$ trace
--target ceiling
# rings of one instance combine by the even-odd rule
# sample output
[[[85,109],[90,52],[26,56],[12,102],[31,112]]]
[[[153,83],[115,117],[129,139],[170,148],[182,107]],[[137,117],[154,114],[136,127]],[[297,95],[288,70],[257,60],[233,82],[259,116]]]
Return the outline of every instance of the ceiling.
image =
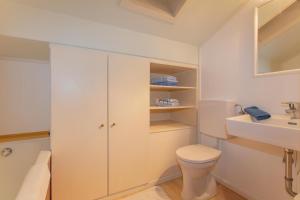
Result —
[[[219,29],[238,9],[238,8],[249,0],[187,0],[176,17],[173,23],[170,23],[133,12],[125,8],[120,6],[120,0],[9,0],[19,3],[63,14],[65,14],[89,20],[112,25],[139,32],[151,34],[178,41],[189,43],[195,45],[200,45]]]

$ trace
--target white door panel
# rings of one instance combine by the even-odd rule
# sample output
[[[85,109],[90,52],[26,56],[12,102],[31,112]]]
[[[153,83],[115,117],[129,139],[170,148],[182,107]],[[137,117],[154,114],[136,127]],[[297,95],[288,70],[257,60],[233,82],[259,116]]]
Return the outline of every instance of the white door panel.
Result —
[[[150,70],[149,63],[147,59],[130,56],[114,55],[109,55],[109,62],[109,126],[109,194],[111,194],[129,189],[147,183],[147,145],[149,130],[149,84]]]
[[[107,124],[107,62],[108,56],[104,53],[98,51],[55,45],[51,45],[52,91],[51,109],[52,113],[51,120],[51,144],[53,153],[52,164],[52,196],[53,200],[90,200],[99,198],[107,195]],[[102,123],[105,127],[100,127]]]

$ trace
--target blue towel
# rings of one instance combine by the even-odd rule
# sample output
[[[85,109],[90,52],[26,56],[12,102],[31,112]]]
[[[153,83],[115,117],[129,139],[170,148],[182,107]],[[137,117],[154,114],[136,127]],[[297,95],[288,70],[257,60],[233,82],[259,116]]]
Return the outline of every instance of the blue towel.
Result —
[[[177,82],[172,82],[164,81],[162,82],[151,82],[151,84],[155,85],[170,86],[176,86],[177,84]]]
[[[272,116],[270,114],[262,110],[255,106],[251,106],[253,107],[248,107],[244,109],[244,111],[254,118],[259,121],[259,120],[263,120],[268,119]]]

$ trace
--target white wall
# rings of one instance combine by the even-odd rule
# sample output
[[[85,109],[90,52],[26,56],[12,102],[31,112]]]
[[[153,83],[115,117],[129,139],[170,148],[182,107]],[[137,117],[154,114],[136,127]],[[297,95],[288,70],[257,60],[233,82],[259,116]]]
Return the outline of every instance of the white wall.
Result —
[[[0,58],[0,135],[22,132],[48,130],[50,129],[50,69],[49,64],[34,61],[11,59],[6,59]],[[35,140],[12,142],[0,143],[0,152],[4,148],[9,147],[13,149],[13,154],[8,157],[4,157],[0,156],[0,199],[10,200],[14,200],[25,175],[35,160],[40,150],[49,149],[49,139],[33,139]]]
[[[24,60],[0,59],[0,114],[0,135],[11,134],[21,132],[41,131],[50,130],[50,69],[49,64],[39,62]]]
[[[20,4],[9,2],[9,0],[0,0],[0,34],[36,40],[46,41],[54,43],[59,43],[110,51],[142,56],[176,61],[185,63],[198,64],[198,47],[187,44],[170,40],[155,36],[122,29],[116,27],[84,20],[66,15],[59,14],[26,6]]]
[[[254,7],[263,2],[258,0],[251,0],[208,41],[201,48],[201,64],[202,70],[201,83],[202,99],[227,99],[234,100],[244,105],[256,105],[272,113],[283,113],[285,108],[281,106],[281,102],[288,100],[295,101],[300,101],[300,74],[295,74],[283,75],[254,78]],[[218,177],[234,188],[250,197],[249,199],[266,200],[286,200],[291,198],[286,193],[284,189],[284,166],[282,162],[281,148],[255,143],[246,146],[244,142],[234,140],[221,142],[220,146],[223,152],[222,157],[215,172]]]

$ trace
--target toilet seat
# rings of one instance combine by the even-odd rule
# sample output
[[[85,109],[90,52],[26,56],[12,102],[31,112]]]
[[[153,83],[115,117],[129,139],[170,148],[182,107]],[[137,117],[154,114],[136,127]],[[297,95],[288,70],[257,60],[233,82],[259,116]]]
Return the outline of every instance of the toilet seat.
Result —
[[[199,145],[191,145],[180,148],[176,151],[176,155],[182,160],[186,162],[193,163],[205,163],[217,160],[220,157],[221,153],[219,150],[202,145],[198,144]]]

